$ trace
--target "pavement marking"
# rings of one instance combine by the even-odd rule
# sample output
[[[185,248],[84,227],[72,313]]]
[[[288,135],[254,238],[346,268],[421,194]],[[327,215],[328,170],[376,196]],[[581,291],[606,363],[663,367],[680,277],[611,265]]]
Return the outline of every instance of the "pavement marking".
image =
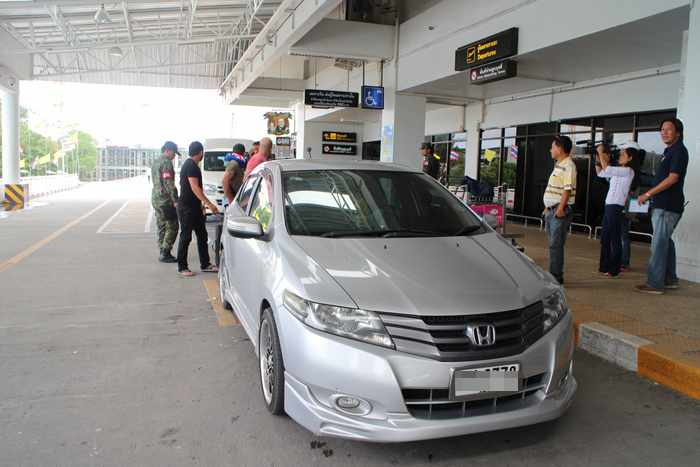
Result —
[[[144,231],[144,233],[150,233],[151,231],[151,225],[153,220],[154,212],[153,206],[149,204],[149,210],[146,221]]]
[[[102,233],[105,228],[109,226],[109,225],[121,212],[129,203],[129,200],[128,200],[124,202],[124,203],[114,214],[103,223],[97,231],[98,234]]]
[[[60,228],[45,238],[35,243],[10,259],[0,263],[0,272],[3,272],[8,269],[17,264],[73,227],[92,215],[110,202],[112,200],[107,200],[102,203],[90,211]]]
[[[217,317],[219,327],[228,327],[240,324],[238,320],[235,316],[232,311],[226,310],[220,300],[219,295],[219,287],[217,279],[204,279],[202,282],[207,292],[209,301]]]

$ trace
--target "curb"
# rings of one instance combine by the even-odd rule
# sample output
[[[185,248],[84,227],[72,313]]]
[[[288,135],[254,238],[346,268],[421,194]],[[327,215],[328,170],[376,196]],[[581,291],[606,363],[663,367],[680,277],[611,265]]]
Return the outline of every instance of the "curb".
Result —
[[[692,398],[700,400],[700,368],[692,358],[687,356],[698,352],[694,350],[684,352],[682,349],[697,346],[697,341],[693,341],[690,345],[678,345],[678,341],[688,342],[693,340],[664,334],[660,339],[642,337],[622,331],[612,326],[616,324],[622,327],[631,321],[625,321],[614,323],[603,323],[595,321],[579,321],[574,310],[574,323],[576,344],[579,348],[630,371],[677,391]]]

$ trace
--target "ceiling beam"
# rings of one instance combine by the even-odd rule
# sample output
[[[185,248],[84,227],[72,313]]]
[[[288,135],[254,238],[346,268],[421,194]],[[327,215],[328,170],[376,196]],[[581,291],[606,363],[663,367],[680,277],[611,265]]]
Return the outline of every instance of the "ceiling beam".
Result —
[[[58,5],[48,5],[47,9],[57,27],[63,34],[65,42],[72,47],[75,47],[79,45],[79,41],[75,32],[70,24],[68,23],[63,15],[61,10]]]
[[[186,37],[189,40],[192,36],[192,29],[197,8],[198,0],[190,0],[189,8],[190,12],[188,19]]]
[[[130,43],[134,41],[132,26],[128,9],[128,5],[127,1],[123,1],[125,2],[122,2],[122,11],[124,18],[125,23],[127,30]]]

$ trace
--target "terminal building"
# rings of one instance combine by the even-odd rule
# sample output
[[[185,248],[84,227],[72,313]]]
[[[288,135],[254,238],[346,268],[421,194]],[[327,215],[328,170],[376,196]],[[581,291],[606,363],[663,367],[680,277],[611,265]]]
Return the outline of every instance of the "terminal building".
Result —
[[[214,35],[227,2],[210,2],[192,15],[185,38],[168,45],[173,53],[157,53],[166,60],[159,64],[134,62],[127,56],[122,68],[104,68],[109,42],[98,46],[92,54],[105,60],[88,62],[72,74],[55,64],[71,61],[71,45],[50,49],[31,42],[29,27],[18,12],[2,30],[3,42],[17,41],[13,48],[32,50],[28,64],[23,54],[0,52],[0,64],[15,78],[217,89],[226,103],[290,109],[293,113],[291,143],[296,158],[347,158],[377,160],[420,168],[422,162],[418,149],[423,141],[433,142],[444,166],[444,183],[457,185],[464,174],[516,190],[512,218],[538,218],[542,209],[541,196],[552,166],[548,151],[553,135],[567,134],[576,142],[575,159],[579,174],[574,227],[589,234],[599,224],[604,186],[595,178],[593,153],[596,142],[616,144],[635,139],[648,152],[643,171],[652,175],[664,149],[657,130],[662,119],[677,115],[685,124],[685,142],[691,157],[684,191],[689,204],[676,231],[679,275],[700,282],[700,208],[697,201],[700,190],[700,110],[700,13],[696,2],[689,0],[582,1],[568,0],[387,0],[370,2],[359,0],[285,0],[281,2],[251,1],[249,19],[229,29],[239,35],[231,39]],[[141,12],[130,1],[122,34],[135,47],[165,47],[165,41],[148,45],[149,37],[127,23]],[[14,112],[17,89],[4,80],[3,112]],[[641,239],[650,234],[649,220],[641,218],[633,227]],[[17,117],[8,113],[3,119],[3,135],[10,127]],[[160,2],[164,19],[171,2]],[[9,152],[2,165],[13,167]]]
[[[132,177],[144,174],[149,171],[152,164],[160,154],[159,149],[132,148],[117,146],[108,146],[98,148],[98,153],[96,166],[97,178],[98,181],[106,181]]]

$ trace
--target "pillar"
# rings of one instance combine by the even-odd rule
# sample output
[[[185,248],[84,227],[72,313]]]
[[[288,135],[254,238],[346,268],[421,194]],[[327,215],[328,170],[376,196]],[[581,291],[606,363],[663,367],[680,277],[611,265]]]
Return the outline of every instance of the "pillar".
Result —
[[[294,131],[296,134],[296,140],[295,157],[298,159],[304,159],[306,154],[305,139],[305,106],[302,95],[302,100],[293,104],[293,115],[292,122],[294,125]]]
[[[691,3],[689,23],[681,72],[681,88],[678,107],[679,111],[679,118],[683,121],[685,129],[684,141],[689,153],[689,164],[684,186],[686,201],[690,201],[677,228],[674,237],[677,249],[677,262],[678,274],[682,278],[696,282],[700,282],[700,220],[700,109],[697,105],[700,101],[700,70],[700,4],[696,1]]]
[[[3,184],[16,184],[20,182],[19,163],[19,87],[19,82],[15,80],[15,87],[2,86],[2,128],[2,162]]]
[[[380,161],[385,162],[392,162],[416,169],[422,168],[422,159],[420,153],[420,144],[424,141],[425,135],[426,101],[425,97],[409,95],[402,95],[396,91],[397,73],[395,61],[384,65],[385,107],[383,111],[380,131],[381,145]]]
[[[465,175],[475,179],[477,178],[480,158],[480,130],[483,119],[484,105],[482,101],[467,105],[465,109],[465,131],[467,134],[467,141],[465,157]]]

